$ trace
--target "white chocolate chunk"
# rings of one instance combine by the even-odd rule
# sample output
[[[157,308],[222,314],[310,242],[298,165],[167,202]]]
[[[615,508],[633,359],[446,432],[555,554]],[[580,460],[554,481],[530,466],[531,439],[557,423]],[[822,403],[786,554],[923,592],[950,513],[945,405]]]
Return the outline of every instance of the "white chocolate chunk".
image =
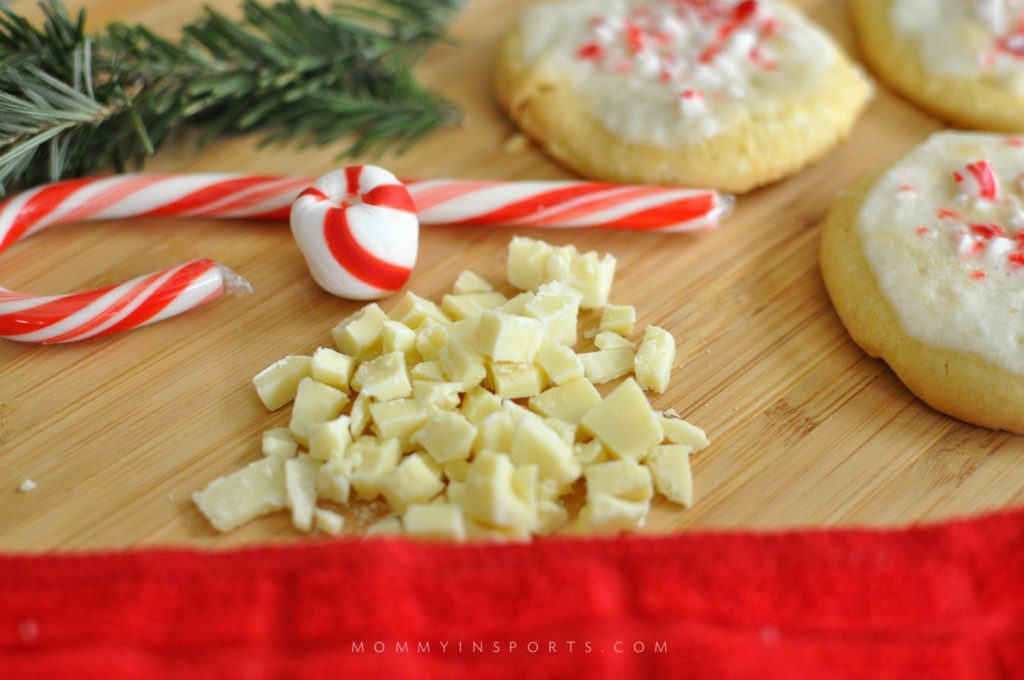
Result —
[[[599,330],[604,331],[610,331],[622,336],[628,336],[633,332],[637,316],[635,307],[631,305],[623,305],[611,304],[605,306],[602,310],[599,325]]]
[[[221,532],[231,531],[256,517],[283,509],[287,506],[285,486],[284,461],[275,457],[266,457],[228,475],[215,479],[203,489],[193,494],[192,500],[214,528]]]
[[[474,349],[464,342],[451,337],[439,355],[441,365],[447,380],[460,384],[463,390],[467,390],[479,384],[486,377],[487,371],[482,358]]]
[[[481,386],[477,386],[467,392],[462,401],[460,412],[473,424],[479,426],[488,415],[502,411],[501,399]]]
[[[662,416],[660,420],[664,433],[665,440],[671,443],[686,445],[697,451],[705,449],[709,444],[708,437],[702,429],[680,418]]]
[[[329,348],[318,348],[314,353],[312,359],[312,378],[317,381],[345,392],[350,390],[349,384],[356,362],[353,357],[343,354]]]
[[[449,334],[448,327],[428,317],[419,327],[416,332],[416,351],[424,361],[435,361],[439,358],[441,349],[445,347],[448,341]]]
[[[571,269],[571,275],[567,283],[582,294],[581,307],[585,309],[594,309],[606,306],[614,278],[616,263],[616,259],[608,253],[601,258],[594,251],[577,256],[572,262]]]
[[[561,385],[549,389],[529,400],[529,407],[534,411],[544,416],[556,418],[566,422],[578,425],[588,411],[600,403],[601,399],[599,392],[586,378],[577,377]]]
[[[515,296],[498,308],[498,311],[521,316],[526,316],[526,305],[535,298],[533,292],[524,292]]]
[[[317,486],[319,474],[320,462],[307,455],[301,456],[285,461],[285,485],[288,504],[291,509],[293,526],[306,533],[312,529],[313,516],[317,498]]]
[[[311,378],[304,378],[299,385],[289,426],[297,442],[304,445],[308,445],[314,428],[318,425],[334,419],[338,417],[349,400],[348,396],[342,391],[315,381]]]
[[[587,501],[579,515],[581,527],[589,531],[597,533],[613,533],[636,530],[643,526],[650,507],[650,501],[629,501],[606,494],[597,493],[592,496],[588,495]]]
[[[448,316],[457,321],[477,316],[483,311],[497,308],[507,302],[507,298],[501,293],[494,291],[453,295],[445,295],[442,299],[441,308]]]
[[[507,455],[488,451],[480,454],[473,460],[468,472],[463,492],[462,507],[466,517],[485,527],[528,532],[535,526],[537,520],[535,490],[537,469],[534,465],[517,469]]]
[[[561,485],[567,485],[579,478],[582,472],[580,466],[573,456],[572,447],[564,441],[560,435],[545,423],[537,419],[523,419],[514,433],[510,454],[512,461],[518,465],[537,465],[540,479],[550,479]]]
[[[401,522],[397,517],[392,516],[388,516],[377,521],[367,527],[364,532],[364,536],[397,536],[403,533]]]
[[[465,482],[470,465],[469,460],[453,460],[444,464],[443,469],[444,476],[449,480],[449,489],[451,489],[452,484]]]
[[[369,408],[374,425],[379,436],[383,439],[397,439],[400,443],[403,452],[413,451],[414,447],[411,441],[412,435],[425,424],[434,411],[428,406],[410,399],[403,399],[379,403],[372,403]]]
[[[561,385],[573,379],[584,375],[584,367],[578,356],[569,346],[551,341],[547,338],[542,345],[537,358],[537,362],[551,381],[557,385]]]
[[[659,420],[652,410],[643,392],[631,377],[623,382],[584,415],[580,423],[603,444],[614,457],[641,460],[662,441],[663,434]]]
[[[461,542],[466,540],[466,530],[464,518],[461,508],[451,503],[434,503],[430,504],[413,504],[408,507],[402,516],[402,524],[406,534],[425,540],[456,541]]]
[[[268,410],[274,411],[294,399],[299,385],[302,380],[312,375],[312,361],[311,357],[291,355],[276,362],[256,375],[253,379],[253,383],[261,400]]]
[[[350,457],[354,467],[350,475],[351,485],[360,497],[367,500],[375,498],[380,494],[380,484],[384,477],[396,469],[401,458],[401,448],[399,442],[393,438],[381,441],[371,437],[364,437],[354,442],[350,450]]]
[[[404,458],[395,470],[383,477],[379,484],[379,489],[393,510],[401,515],[410,504],[425,503],[445,489],[439,474],[427,464],[422,455],[411,455]]]
[[[688,446],[677,444],[657,446],[647,458],[645,464],[652,474],[657,491],[673,502],[680,504],[688,508],[692,506],[693,500],[693,492],[692,475],[689,458],[692,449]]]
[[[317,529],[325,534],[332,536],[337,536],[342,533],[344,526],[344,517],[340,514],[331,510],[319,508],[315,510],[315,520]]]
[[[588,497],[594,494],[604,494],[631,501],[643,501],[651,499],[653,495],[651,472],[645,467],[630,459],[620,459],[586,466],[583,472],[585,478]]]
[[[453,382],[426,380],[414,380],[413,385],[413,397],[415,401],[442,410],[453,410],[459,405],[460,399],[459,394],[461,390],[461,385]]]
[[[585,442],[578,442],[574,445],[573,454],[576,459],[581,465],[586,466],[603,462],[609,459],[605,450],[600,441],[595,439]]]
[[[478,427],[479,432],[474,444],[474,452],[489,451],[507,453],[511,451],[513,439],[517,426],[517,422],[513,415],[503,410],[486,416]]]
[[[343,353],[353,357],[362,357],[379,352],[383,327],[383,322],[388,318],[377,303],[371,303],[341,322],[332,329],[332,335],[339,350]]]
[[[428,361],[422,361],[412,366],[410,370],[410,374],[414,382],[417,381],[423,381],[444,382],[445,378],[443,370],[439,361],[433,360]]]
[[[670,333],[656,326],[648,326],[643,340],[636,354],[635,363],[635,372],[637,380],[641,387],[660,394],[664,392],[668,387],[672,365],[675,359],[676,348],[674,339]]]
[[[510,284],[522,290],[527,291],[537,288],[548,280],[546,266],[551,254],[552,246],[542,241],[517,236],[512,238],[508,246],[507,269],[507,279]]]
[[[479,320],[478,316],[464,319],[454,322],[450,328],[450,337],[454,338],[472,347],[474,344],[474,337]]]
[[[449,462],[468,459],[477,433],[477,428],[461,414],[443,411],[432,415],[425,425],[412,436],[413,443],[420,444],[435,461],[443,465]]]
[[[415,353],[416,333],[402,323],[388,319],[383,322],[382,333],[382,353],[387,354],[395,352],[399,352],[407,356],[411,355]]]
[[[370,423],[371,419],[369,408],[371,400],[368,395],[359,394],[353,402],[350,414],[350,429],[353,439],[360,437]]]
[[[453,285],[453,292],[457,294],[464,294],[486,292],[494,290],[492,285],[485,279],[471,270],[463,270],[459,275]]]
[[[488,310],[481,314],[474,335],[475,348],[482,354],[495,362],[523,363],[528,364],[534,361],[545,337],[544,327],[537,320],[496,311]]]
[[[431,319],[443,325],[448,325],[451,321],[435,303],[418,296],[408,291],[391,313],[391,318],[400,322],[414,330],[418,330],[427,319]]]
[[[603,384],[632,373],[634,369],[634,356],[632,350],[627,348],[620,348],[579,354],[578,356],[583,366],[586,377],[594,384]]]
[[[556,500],[548,499],[544,499],[537,502],[537,523],[534,531],[539,535],[550,535],[563,526],[568,523],[569,518],[568,511],[563,505]]]
[[[594,344],[601,350],[626,349],[633,350],[634,344],[627,339],[616,333],[609,331],[601,331],[594,337]]]
[[[555,418],[547,417],[543,422],[551,429],[559,435],[562,439],[570,448],[574,446],[577,432],[577,425]]]
[[[352,379],[352,386],[362,394],[380,401],[387,401],[408,398],[412,393],[412,386],[409,380],[404,354],[398,350],[378,357],[370,361],[361,364]]]
[[[344,504],[348,503],[351,490],[351,483],[350,478],[352,473],[353,461],[349,459],[340,460],[335,459],[321,465],[318,472],[317,485],[316,489],[318,498]]]
[[[309,443],[310,456],[323,462],[331,460],[339,460],[344,458],[352,441],[351,428],[351,419],[347,416],[340,416],[334,420],[314,426]]]
[[[285,459],[294,457],[297,453],[298,445],[289,429],[283,427],[279,427],[264,432],[262,436],[262,453],[267,456]]]
[[[524,305],[524,313],[542,323],[551,341],[556,343],[574,346],[577,340],[577,323],[581,296],[579,292],[563,283],[557,281],[544,284],[538,290],[535,297]]]
[[[489,381],[495,393],[502,399],[514,399],[531,397],[540,394],[545,385],[546,380],[542,370],[535,364],[499,363],[491,363],[489,370]]]

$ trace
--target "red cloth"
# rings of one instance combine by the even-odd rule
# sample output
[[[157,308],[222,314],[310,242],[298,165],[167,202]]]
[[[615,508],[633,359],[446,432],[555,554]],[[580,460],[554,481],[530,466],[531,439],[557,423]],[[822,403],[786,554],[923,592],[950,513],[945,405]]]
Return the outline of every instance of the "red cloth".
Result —
[[[530,545],[443,546],[390,540],[313,542],[295,547],[262,547],[238,551],[142,550],[111,554],[0,557],[0,677],[378,677],[528,677],[847,678],[1024,678],[1024,511],[898,531],[810,531],[774,534],[703,534],[611,540],[550,539]]]

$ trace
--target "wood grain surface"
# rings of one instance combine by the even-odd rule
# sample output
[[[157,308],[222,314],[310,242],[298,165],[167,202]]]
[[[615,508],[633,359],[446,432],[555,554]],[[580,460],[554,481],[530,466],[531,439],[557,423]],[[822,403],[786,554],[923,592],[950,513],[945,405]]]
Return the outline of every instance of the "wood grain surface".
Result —
[[[677,335],[680,361],[669,392],[655,401],[659,407],[673,407],[708,431],[714,444],[693,459],[697,502],[691,511],[657,503],[645,530],[656,533],[704,528],[766,528],[857,524],[896,525],[1012,506],[1024,497],[1024,438],[967,426],[932,411],[907,392],[883,363],[867,358],[848,338],[827,300],[816,259],[820,222],[836,193],[864,173],[893,161],[940,124],[882,87],[849,141],[814,167],[782,183],[743,197],[735,214],[721,231],[700,236],[566,232],[522,233],[614,253],[620,264],[612,300],[637,304],[640,324],[661,324]],[[29,551],[176,544],[223,546],[260,541],[314,540],[292,531],[284,513],[256,521],[231,535],[216,536],[188,500],[193,490],[259,456],[259,433],[287,422],[287,409],[267,414],[249,384],[254,373],[287,353],[307,353],[330,342],[329,328],[358,306],[329,296],[314,285],[285,225],[171,219],[62,227],[20,243],[0,258],[0,281],[14,289],[49,294],[110,283],[195,257],[213,257],[245,275],[256,289],[249,298],[228,298],[178,318],[120,336],[57,347],[35,347],[0,340],[0,551]],[[472,0],[454,27],[458,42],[432,51],[421,68],[422,78],[458,101],[466,111],[464,125],[436,134],[402,157],[371,158],[405,177],[558,178],[567,174],[535,150],[507,152],[504,144],[516,132],[494,104],[488,81],[497,39],[523,4],[509,1]],[[335,149],[258,148],[256,138],[227,139],[198,152],[183,134],[146,167],[158,171],[231,171],[317,175],[336,167]],[[412,290],[439,299],[463,267],[502,279],[508,229],[426,228]],[[198,12],[205,0],[97,0],[85,3],[93,27],[112,20],[141,21],[168,35]],[[800,3],[855,54],[846,1],[810,0]],[[27,477],[39,484],[31,494],[15,491]],[[234,13],[236,0],[215,0],[211,4]],[[38,14],[24,1],[14,7]]]

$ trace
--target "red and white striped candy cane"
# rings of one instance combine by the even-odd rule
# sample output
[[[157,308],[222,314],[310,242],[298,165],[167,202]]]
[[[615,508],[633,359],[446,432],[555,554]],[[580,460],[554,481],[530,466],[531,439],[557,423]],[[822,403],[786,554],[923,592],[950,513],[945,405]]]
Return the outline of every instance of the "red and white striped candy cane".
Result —
[[[731,208],[732,198],[713,191],[666,187],[626,186],[580,181],[525,182],[428,180],[406,182],[420,223],[549,228],[592,228],[674,232],[713,229]],[[261,220],[287,220],[292,203],[313,181],[308,178],[222,174],[128,174],[59,182],[23,192],[0,204],[0,252],[26,237],[53,226],[75,222],[140,217],[210,217]],[[248,282],[218,263],[207,259],[198,259],[113,286],[68,295],[34,296],[0,288],[0,337],[18,341],[50,344],[76,341],[131,329],[177,315],[215,299],[226,291],[248,291]],[[364,194],[349,197],[354,205],[362,204]],[[335,197],[324,197],[346,207],[349,202]],[[392,292],[393,282],[377,293]]]

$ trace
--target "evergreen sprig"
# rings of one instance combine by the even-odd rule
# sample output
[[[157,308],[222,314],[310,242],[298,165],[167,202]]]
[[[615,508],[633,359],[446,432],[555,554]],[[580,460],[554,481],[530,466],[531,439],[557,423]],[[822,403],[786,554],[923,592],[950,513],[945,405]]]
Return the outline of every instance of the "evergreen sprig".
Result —
[[[203,126],[202,144],[222,135],[262,132],[267,142],[291,141],[320,145],[347,139],[342,155],[406,147],[439,126],[457,121],[459,113],[452,103],[418,85],[411,69],[429,47],[444,37],[445,27],[457,9],[458,0],[377,0],[371,5],[336,5],[328,12],[304,6],[293,0],[281,0],[269,6],[243,0],[243,19],[234,22],[211,8],[183,29],[180,41],[164,40],[143,26],[115,24],[94,35],[86,34],[84,10],[72,18],[59,0],[41,0],[45,21],[38,28],[5,6],[0,6],[0,192],[53,180],[87,174],[108,165],[120,171],[140,164],[177,128],[188,123]]]

